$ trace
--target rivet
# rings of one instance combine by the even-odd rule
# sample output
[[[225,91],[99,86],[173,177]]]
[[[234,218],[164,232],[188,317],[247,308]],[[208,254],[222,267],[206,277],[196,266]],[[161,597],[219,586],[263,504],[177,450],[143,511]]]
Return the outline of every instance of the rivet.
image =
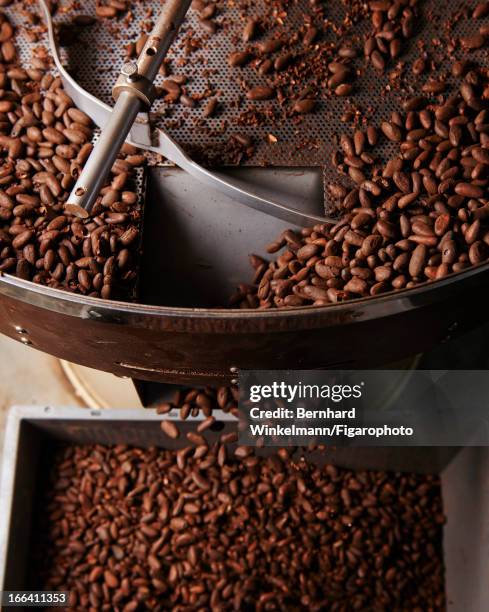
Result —
[[[230,372],[233,374],[237,374],[239,371],[239,369],[238,368],[233,366],[233,367],[230,368]]]
[[[15,327],[15,331],[19,334],[28,334],[27,330],[20,326],[16,325]]]
[[[32,345],[32,341],[25,337],[21,337],[20,340],[23,344],[27,346]]]
[[[239,380],[235,378],[236,379],[232,379],[231,382],[232,385],[238,385],[239,381]]]
[[[127,62],[122,66],[121,73],[127,80],[132,81],[137,80],[138,76],[138,67],[137,63],[133,62]]]

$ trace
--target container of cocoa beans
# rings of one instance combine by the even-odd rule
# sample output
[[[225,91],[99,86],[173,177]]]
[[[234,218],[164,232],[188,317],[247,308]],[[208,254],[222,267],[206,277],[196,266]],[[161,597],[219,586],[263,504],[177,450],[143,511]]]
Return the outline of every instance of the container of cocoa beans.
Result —
[[[180,437],[162,437],[154,411],[61,409],[17,406],[11,410],[6,431],[1,490],[0,583],[2,590],[52,590],[70,593],[72,609],[165,610],[183,607],[194,609],[353,609],[405,610],[445,610],[447,599],[452,610],[482,609],[468,606],[482,598],[485,582],[474,583],[462,577],[485,571],[476,538],[484,538],[486,526],[472,519],[488,501],[482,493],[483,482],[468,475],[487,466],[488,456],[476,449],[466,450],[449,464],[451,452],[418,460],[424,449],[405,450],[405,461],[397,471],[381,469],[389,458],[357,457],[355,468],[331,454],[324,463],[282,450],[269,454],[254,454],[232,444],[234,426],[229,416],[221,415],[220,431],[206,431],[206,443],[190,444],[186,435],[196,424],[178,422]],[[461,495],[478,499],[472,504],[461,503]]]

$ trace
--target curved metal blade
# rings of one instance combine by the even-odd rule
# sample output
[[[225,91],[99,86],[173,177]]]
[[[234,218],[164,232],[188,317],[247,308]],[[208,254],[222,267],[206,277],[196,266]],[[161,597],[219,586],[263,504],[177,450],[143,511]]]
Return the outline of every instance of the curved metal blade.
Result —
[[[319,223],[336,223],[337,219],[333,217],[313,215],[268,199],[250,190],[234,184],[231,180],[216,174],[198,164],[188,156],[182,148],[162,129],[157,129],[152,133],[148,114],[141,113],[136,120],[131,129],[127,142],[141,149],[161,155],[206,185],[224,194],[237,202],[274,217],[299,226],[310,226]],[[45,14],[49,44],[52,56],[66,91],[77,107],[88,115],[98,127],[103,128],[110,117],[112,108],[80,86],[66,70],[61,61],[55,37],[52,16],[45,0],[38,0]]]
[[[161,129],[154,130],[159,138],[158,145],[150,148],[151,151],[155,151],[169,159],[192,176],[204,184],[230,197],[239,203],[261,212],[295,225],[306,227],[320,223],[336,223],[337,219],[318,216],[295,209],[267,198],[252,190],[252,184],[244,188],[226,177],[218,175],[203,167],[190,158],[170,136]]]

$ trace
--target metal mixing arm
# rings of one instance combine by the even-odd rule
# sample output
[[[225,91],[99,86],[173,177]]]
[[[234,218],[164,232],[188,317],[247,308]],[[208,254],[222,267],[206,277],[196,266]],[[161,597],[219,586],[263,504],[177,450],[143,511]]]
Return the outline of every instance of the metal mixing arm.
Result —
[[[204,168],[189,157],[179,145],[162,129],[157,129],[152,132],[148,113],[139,112],[143,103],[141,99],[136,97],[136,103],[129,100],[123,85],[124,81],[132,77],[133,65],[127,65],[123,68],[122,85],[120,79],[114,89],[120,93],[116,105],[123,109],[123,114],[118,114],[114,122],[114,109],[88,92],[75,81],[63,66],[59,54],[54,32],[52,17],[45,0],[39,0],[45,14],[50,50],[66,91],[78,108],[85,112],[103,132],[92,155],[98,150],[106,151],[108,146],[117,155],[128,133],[127,142],[141,149],[161,155],[206,185],[224,194],[237,202],[261,212],[298,226],[309,226],[319,223],[335,223],[338,219],[313,215],[284,205],[269,199],[233,183],[233,181]],[[69,203],[74,205],[71,210],[85,215],[94,203],[107,174],[111,167],[115,157],[108,163],[107,158],[98,153],[91,162],[90,158],[75,187]],[[117,143],[107,137],[113,134],[114,128],[117,133]],[[149,37],[142,55],[151,47]],[[86,181],[87,175],[90,180],[90,190]],[[103,147],[99,144],[102,139],[106,143]],[[123,139],[121,130],[125,131]]]
[[[167,0],[164,5],[156,23],[143,48],[137,61],[124,64],[119,77],[113,89],[114,107],[78,179],[68,200],[68,205],[73,208],[79,207],[88,213],[92,209],[123,144],[124,143],[139,112],[150,109],[155,99],[155,90],[154,83],[160,67],[184,20],[192,0]]]

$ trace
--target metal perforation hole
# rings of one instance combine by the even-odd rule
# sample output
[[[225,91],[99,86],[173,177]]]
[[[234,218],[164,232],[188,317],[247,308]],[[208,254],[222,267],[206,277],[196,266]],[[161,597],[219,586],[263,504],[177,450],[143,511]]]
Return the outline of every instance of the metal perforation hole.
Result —
[[[172,47],[168,56],[172,72],[188,75],[188,89],[192,95],[205,92],[209,84],[220,91],[221,110],[217,118],[206,121],[206,126],[215,128],[225,121],[230,130],[220,136],[211,136],[196,124],[202,119],[202,103],[192,110],[179,105],[166,105],[161,99],[155,103],[154,110],[160,127],[166,127],[173,138],[185,147],[202,147],[219,149],[232,133],[240,132],[252,135],[257,147],[257,156],[248,162],[253,165],[260,158],[278,166],[323,166],[325,183],[337,180],[347,183],[347,178],[338,176],[330,161],[338,135],[352,128],[340,122],[346,101],[333,98],[322,102],[317,112],[305,118],[300,127],[285,123],[277,126],[245,127],[236,124],[241,110],[235,103],[242,94],[239,80],[244,79],[251,83],[264,82],[252,68],[230,69],[226,59],[231,51],[246,46],[233,42],[241,39],[242,20],[238,6],[231,2],[221,1],[217,5],[226,9],[218,13],[223,26],[204,48],[194,52],[185,68],[179,68],[174,58],[181,56],[182,36]],[[81,30],[79,42],[62,50],[62,58],[82,86],[108,104],[113,104],[111,92],[125,58],[124,47],[127,42],[137,40],[141,33],[140,25],[151,9],[156,16],[162,7],[159,0],[132,3],[133,21],[127,24],[104,19]],[[437,0],[425,0],[419,5],[426,18],[420,22],[419,34],[408,43],[407,52],[399,59],[413,93],[417,93],[429,74],[415,80],[410,69],[422,46],[437,62],[437,73],[450,68],[444,44],[432,44],[442,38],[444,19],[465,7],[467,2],[452,0],[442,3]],[[352,99],[354,105],[370,116],[377,125],[400,108],[400,95],[395,92],[388,93],[390,85],[388,73],[380,76],[371,66],[366,68],[362,58],[356,64],[361,73],[356,82],[356,93]],[[18,29],[17,44],[21,61],[29,66],[33,48],[47,42],[45,38],[34,43],[26,37],[27,27],[22,27],[23,17],[14,5],[3,9]],[[304,14],[311,13],[309,0],[299,0],[290,4],[288,18],[302,25]],[[481,23],[468,19],[459,19],[451,35],[460,36],[472,33]],[[196,37],[206,37],[196,11],[191,10],[183,30],[195,32]],[[342,22],[345,12],[344,2],[327,3],[327,18],[336,23]],[[62,0],[56,16],[56,23],[70,23],[77,12],[67,9],[72,3]],[[397,155],[398,145],[383,142],[374,152],[384,160]],[[86,0],[77,14],[95,15],[96,1]],[[252,12],[257,15],[265,12],[267,0],[255,0]],[[366,22],[356,26],[355,32],[360,37],[370,31],[370,24]],[[482,50],[469,55],[475,61],[485,61],[487,51]],[[309,152],[300,145],[305,138],[318,143]],[[266,139],[272,128],[278,146],[269,146]],[[122,35],[115,34],[116,22],[121,29]],[[163,78],[160,74],[156,83],[161,85]]]

